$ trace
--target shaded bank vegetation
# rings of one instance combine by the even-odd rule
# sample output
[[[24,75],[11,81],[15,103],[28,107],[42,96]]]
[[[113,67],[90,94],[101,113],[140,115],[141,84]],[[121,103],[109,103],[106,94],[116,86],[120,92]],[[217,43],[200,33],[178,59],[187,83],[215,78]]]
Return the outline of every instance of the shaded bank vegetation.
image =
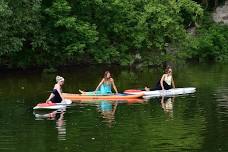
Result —
[[[49,1],[35,0],[23,0],[19,1],[7,0],[0,0],[0,65],[7,67],[33,67],[48,66],[53,67],[61,65],[78,64],[110,64],[131,65],[137,63],[141,63],[144,65],[160,65],[167,61],[175,62],[188,60],[204,62],[205,61],[224,62],[228,61],[228,30],[227,26],[214,23],[212,20],[209,12],[224,1],[212,1],[203,0],[199,1],[187,0],[182,0],[178,1],[174,0],[128,0],[124,1],[116,0],[53,0]]]

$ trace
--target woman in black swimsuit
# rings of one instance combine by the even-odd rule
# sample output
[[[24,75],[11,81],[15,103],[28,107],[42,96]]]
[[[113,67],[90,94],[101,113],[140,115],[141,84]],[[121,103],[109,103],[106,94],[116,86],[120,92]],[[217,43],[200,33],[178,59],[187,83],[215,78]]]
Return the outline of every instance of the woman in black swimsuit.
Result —
[[[52,92],[49,97],[46,101],[47,103],[50,102],[55,103],[59,103],[63,101],[64,99],[62,95],[62,90],[61,88],[64,83],[64,78],[60,76],[56,76],[56,82],[57,82],[54,87]]]
[[[146,92],[147,91],[154,90],[168,90],[174,88],[175,88],[175,84],[172,76],[172,69],[169,65],[165,70],[165,74],[163,74],[161,78],[157,83],[155,87],[156,88],[151,88],[145,87]]]

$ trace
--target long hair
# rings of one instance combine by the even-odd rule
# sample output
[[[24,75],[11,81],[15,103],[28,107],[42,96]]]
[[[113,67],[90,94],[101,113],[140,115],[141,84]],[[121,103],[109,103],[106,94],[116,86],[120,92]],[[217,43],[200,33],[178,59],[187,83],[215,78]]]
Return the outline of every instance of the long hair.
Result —
[[[105,71],[104,76],[104,80],[107,81],[112,77],[110,76],[109,78],[107,77],[108,73],[110,74],[110,72],[109,71]]]
[[[165,70],[165,73],[168,74],[168,71],[173,68],[170,67],[172,66],[167,66]]]

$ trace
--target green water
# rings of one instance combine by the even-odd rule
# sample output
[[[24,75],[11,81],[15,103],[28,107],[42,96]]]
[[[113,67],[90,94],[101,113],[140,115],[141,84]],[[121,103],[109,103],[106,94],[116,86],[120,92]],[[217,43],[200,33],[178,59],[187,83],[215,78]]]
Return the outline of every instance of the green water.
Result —
[[[20,152],[74,152],[141,152],[164,151],[205,151],[207,152],[228,151],[228,85],[228,65],[184,65],[173,70],[177,87],[196,87],[198,92],[189,95],[166,99],[161,104],[161,99],[157,98],[146,101],[134,103],[130,103],[123,101],[103,101],[84,103],[75,103],[64,111],[37,112],[32,110],[33,106],[37,103],[46,100],[54,84],[54,78],[58,74],[65,78],[64,92],[77,93],[79,88],[89,90],[95,89],[103,74],[104,70],[108,69],[112,72],[112,76],[115,80],[116,85],[120,91],[131,88],[141,88],[142,86],[155,84],[161,74],[161,70],[150,68],[151,69],[132,70],[115,67],[91,67],[85,68],[79,67],[63,69],[54,74],[47,74],[37,71],[18,72],[12,71],[1,71],[0,88],[0,152],[7,152],[13,151]]]

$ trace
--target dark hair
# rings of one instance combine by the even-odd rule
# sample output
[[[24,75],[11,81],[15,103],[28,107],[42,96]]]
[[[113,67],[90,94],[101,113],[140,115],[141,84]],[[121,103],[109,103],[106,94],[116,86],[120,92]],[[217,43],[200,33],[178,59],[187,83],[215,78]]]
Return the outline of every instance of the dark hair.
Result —
[[[105,71],[104,76],[105,81],[109,80],[111,77],[109,78],[107,78],[108,72],[110,75],[110,72],[109,71]]]
[[[172,69],[171,66],[167,66],[165,70],[165,73],[168,74],[169,69]]]

